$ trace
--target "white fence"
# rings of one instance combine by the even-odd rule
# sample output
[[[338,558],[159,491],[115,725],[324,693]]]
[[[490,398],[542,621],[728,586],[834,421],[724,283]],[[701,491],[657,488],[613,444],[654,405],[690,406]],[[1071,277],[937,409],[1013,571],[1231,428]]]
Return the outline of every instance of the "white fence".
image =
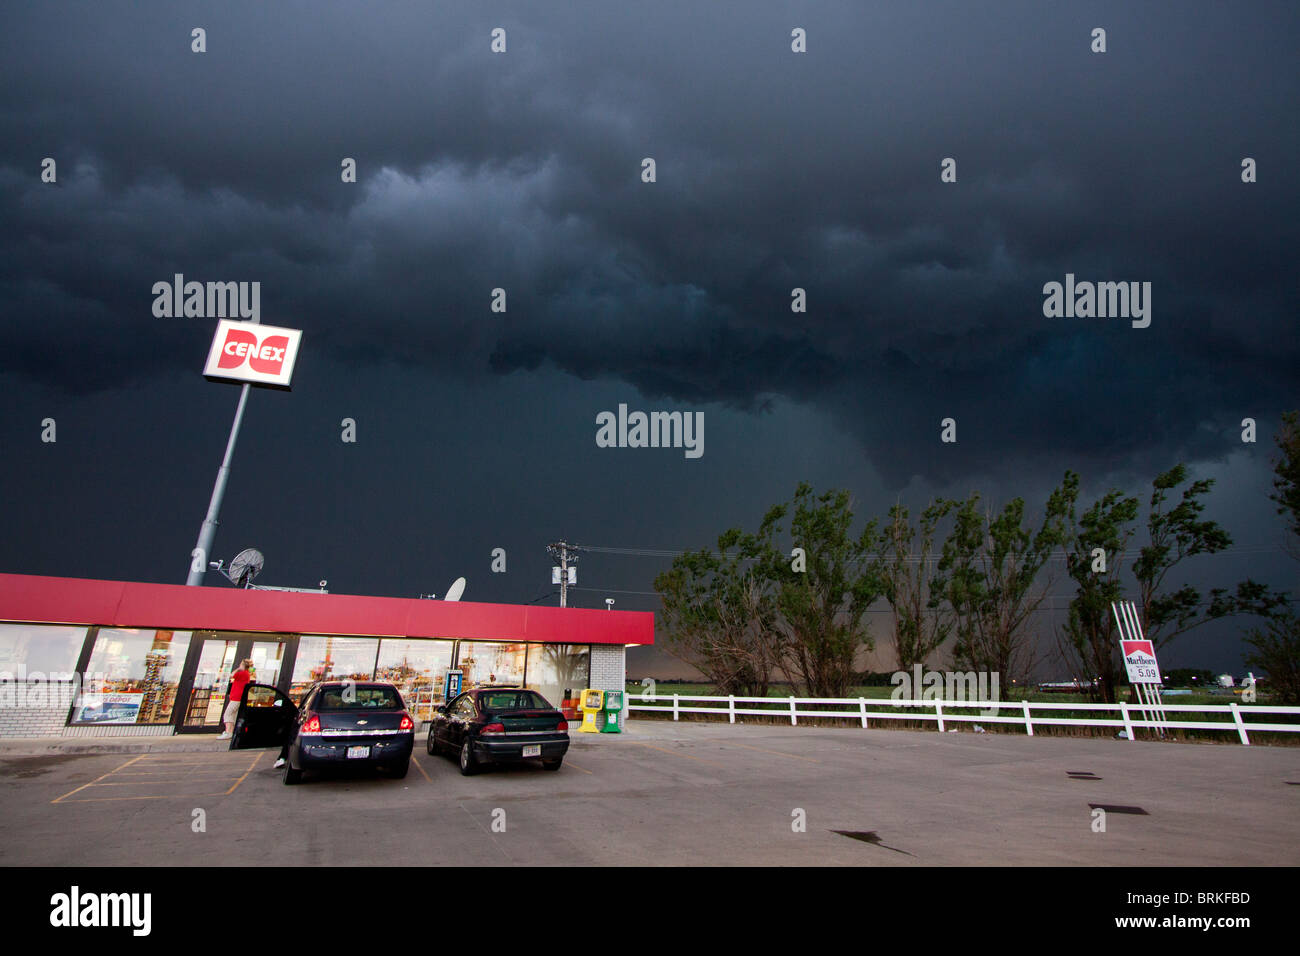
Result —
[[[948,722],[1020,724],[1031,737],[1036,726],[1078,726],[1122,729],[1129,740],[1135,740],[1135,728],[1151,729],[1162,735],[1165,730],[1189,729],[1236,732],[1242,745],[1250,745],[1249,732],[1300,732],[1300,724],[1259,722],[1256,717],[1271,714],[1300,715],[1300,707],[1228,704],[1224,705],[1162,705],[1161,711],[1226,715],[1223,720],[1167,720],[1135,704],[1016,702],[937,700],[909,700],[854,698],[767,698],[720,696],[626,694],[625,703],[628,712],[670,712],[677,721],[680,714],[702,714],[714,717],[727,717],[731,723],[748,716],[783,717],[796,726],[800,717],[857,720],[866,729],[872,721],[906,720],[935,721],[940,733]],[[1063,711],[1092,711],[1117,713],[1119,717],[1082,718],[1053,715]],[[808,706],[842,705],[857,708],[853,711],[804,709]],[[683,702],[704,702],[712,706],[687,706]],[[1017,711],[1014,716],[1002,715],[1001,710]],[[985,713],[970,714],[974,708]]]

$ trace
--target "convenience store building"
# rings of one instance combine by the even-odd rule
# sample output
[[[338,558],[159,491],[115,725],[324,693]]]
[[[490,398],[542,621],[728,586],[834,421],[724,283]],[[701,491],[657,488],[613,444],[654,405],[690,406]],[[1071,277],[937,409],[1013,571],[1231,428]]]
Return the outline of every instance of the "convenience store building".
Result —
[[[0,573],[0,737],[161,735],[219,732],[227,682],[238,661],[253,659],[256,682],[274,685],[298,702],[310,684],[323,679],[385,680],[397,684],[413,715],[424,721],[445,698],[447,672],[460,670],[464,690],[488,684],[516,684],[536,689],[558,708],[586,687],[623,690],[626,647],[653,643],[653,613],[171,585]]]

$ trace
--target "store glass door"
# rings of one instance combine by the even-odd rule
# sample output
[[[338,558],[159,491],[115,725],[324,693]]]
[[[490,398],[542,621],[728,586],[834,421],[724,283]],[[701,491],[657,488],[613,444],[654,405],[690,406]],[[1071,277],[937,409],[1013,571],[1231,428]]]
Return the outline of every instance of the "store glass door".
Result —
[[[253,681],[283,689],[291,677],[297,642],[297,635],[256,635],[224,632],[194,631],[178,691],[176,733],[220,733],[231,676],[245,659],[252,659]]]
[[[195,661],[187,660],[186,674],[182,678],[177,698],[185,697],[184,704],[176,708],[179,718],[177,732],[201,732],[207,730],[219,730],[230,676],[236,668],[239,640],[219,637],[206,637],[198,639],[201,632],[196,632],[189,657]]]

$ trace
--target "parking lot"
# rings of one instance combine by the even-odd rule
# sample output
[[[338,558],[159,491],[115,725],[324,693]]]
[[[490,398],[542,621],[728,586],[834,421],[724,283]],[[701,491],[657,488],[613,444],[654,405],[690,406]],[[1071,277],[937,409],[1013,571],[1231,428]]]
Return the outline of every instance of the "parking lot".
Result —
[[[529,766],[462,777],[451,759],[427,756],[418,737],[415,760],[405,780],[373,775],[308,779],[302,786],[286,787],[272,766],[276,751],[226,751],[217,740],[160,740],[146,753],[22,752],[18,745],[0,746],[0,865],[373,865],[574,864],[1049,865],[1294,865],[1300,862],[1300,749],[832,728],[633,721],[626,735],[573,735],[572,749],[558,774]],[[1094,804],[1130,809],[1107,811],[1105,832],[1094,832]]]

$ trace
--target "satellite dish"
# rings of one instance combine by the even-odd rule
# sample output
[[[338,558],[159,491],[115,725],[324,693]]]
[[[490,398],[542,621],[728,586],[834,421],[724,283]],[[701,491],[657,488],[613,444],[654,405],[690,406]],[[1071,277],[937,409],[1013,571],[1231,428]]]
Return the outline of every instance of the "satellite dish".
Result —
[[[465,577],[458,577],[450,586],[444,597],[444,601],[459,601],[464,592],[467,583]]]
[[[232,561],[226,574],[229,580],[238,587],[250,587],[253,580],[262,569],[264,565],[264,557],[260,551],[250,548],[239,553]]]

